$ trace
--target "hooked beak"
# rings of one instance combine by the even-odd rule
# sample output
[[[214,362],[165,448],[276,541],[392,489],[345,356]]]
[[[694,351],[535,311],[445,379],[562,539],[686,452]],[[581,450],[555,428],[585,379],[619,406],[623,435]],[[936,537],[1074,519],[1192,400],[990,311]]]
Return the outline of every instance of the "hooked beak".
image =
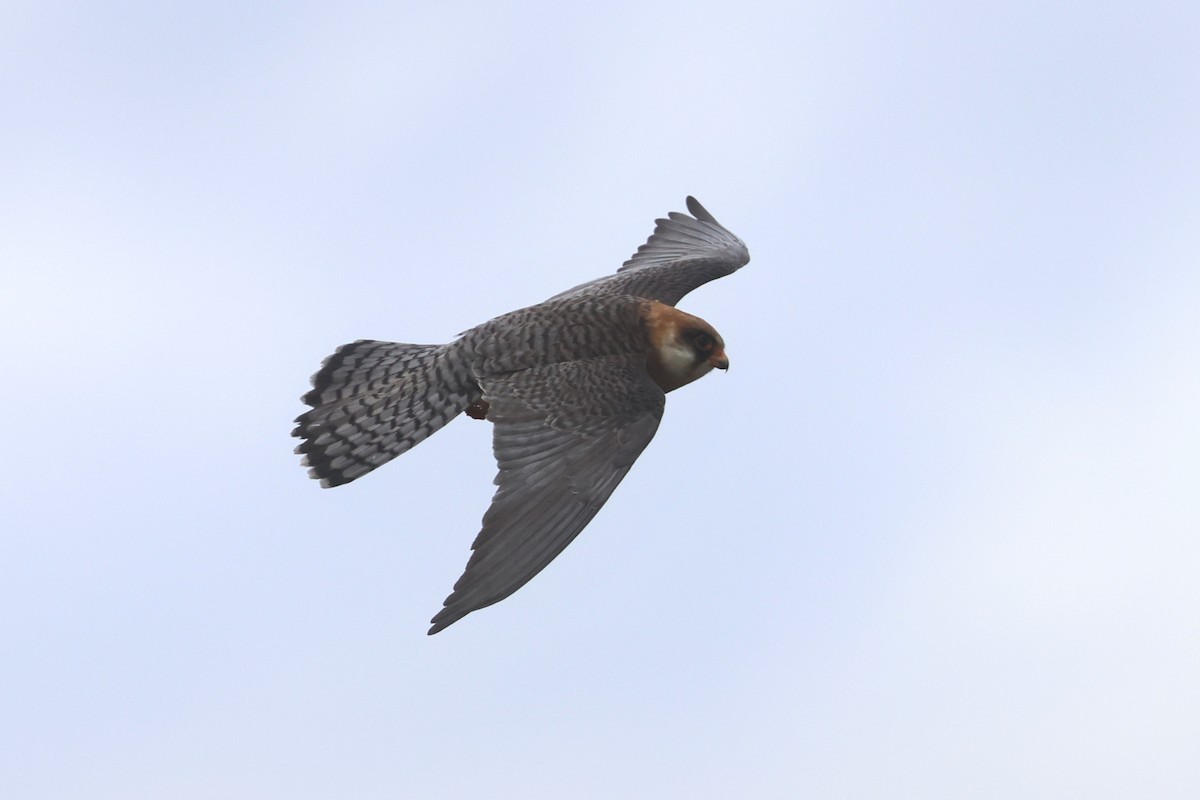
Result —
[[[715,368],[723,370],[728,370],[730,363],[728,358],[722,351],[709,357],[709,363]]]

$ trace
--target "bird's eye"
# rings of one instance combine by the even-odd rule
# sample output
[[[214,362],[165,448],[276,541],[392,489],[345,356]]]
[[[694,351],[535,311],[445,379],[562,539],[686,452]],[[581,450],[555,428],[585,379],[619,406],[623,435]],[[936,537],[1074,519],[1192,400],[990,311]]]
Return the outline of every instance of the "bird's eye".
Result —
[[[694,341],[697,348],[706,351],[712,349],[715,343],[712,337],[708,334],[700,331],[695,337]]]

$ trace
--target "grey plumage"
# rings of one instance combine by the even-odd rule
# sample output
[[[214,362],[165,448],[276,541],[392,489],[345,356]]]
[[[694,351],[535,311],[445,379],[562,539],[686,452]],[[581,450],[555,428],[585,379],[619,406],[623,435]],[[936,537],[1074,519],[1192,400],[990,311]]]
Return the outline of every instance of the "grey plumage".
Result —
[[[505,598],[538,573],[590,522],[653,436],[665,406],[665,390],[693,380],[724,360],[723,343],[707,323],[680,312],[653,312],[654,302],[673,307],[689,290],[736,270],[750,260],[745,245],[689,196],[689,216],[672,212],[617,273],[577,286],[540,304],[511,312],[469,330],[447,345],[419,345],[363,340],[341,346],[313,377],[313,388],[301,399],[312,408],[299,416],[293,434],[304,440],[297,448],[312,476],[328,487],[350,482],[415,446],[464,410],[481,410],[494,425],[493,448],[498,467],[497,489],[465,570],[428,633],[435,633],[467,614]],[[694,375],[661,386],[647,368],[663,324],[704,326],[711,343]]]
[[[698,201],[689,196],[686,205],[695,218],[676,212],[670,212],[667,218],[656,220],[656,228],[645,244],[612,275],[593,280],[556,295],[553,299],[589,294],[624,294],[652,299],[673,306],[689,292],[713,280],[731,274],[749,262],[748,250],[742,241],[718,223]]]
[[[654,435],[664,408],[665,394],[649,378],[638,356],[628,354],[604,356],[540,366],[483,380],[494,428],[494,451],[499,470],[496,480],[497,491],[472,548],[473,554],[429,632],[435,633],[470,612],[503,599],[529,580],[563,550],[593,518]],[[520,536],[505,535],[519,530]]]
[[[467,408],[481,393],[478,385],[463,363],[449,355],[454,345],[420,345],[361,340],[342,346],[323,362],[321,370],[312,377],[313,387],[301,400],[314,408],[298,417],[292,435],[306,439],[295,450],[301,454],[311,476],[327,488],[350,482],[412,448]]]

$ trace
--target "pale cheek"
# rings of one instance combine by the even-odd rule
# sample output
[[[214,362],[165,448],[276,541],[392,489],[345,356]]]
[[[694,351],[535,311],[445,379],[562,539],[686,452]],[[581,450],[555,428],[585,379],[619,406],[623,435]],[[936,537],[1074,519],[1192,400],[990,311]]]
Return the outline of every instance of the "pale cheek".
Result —
[[[690,349],[677,346],[668,346],[661,351],[663,365],[666,372],[678,380],[683,380],[693,376],[695,364],[693,354]]]

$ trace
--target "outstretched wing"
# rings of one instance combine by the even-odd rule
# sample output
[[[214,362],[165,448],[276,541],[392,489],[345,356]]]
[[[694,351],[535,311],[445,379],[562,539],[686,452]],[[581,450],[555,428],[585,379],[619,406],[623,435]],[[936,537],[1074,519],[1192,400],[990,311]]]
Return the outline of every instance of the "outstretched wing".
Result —
[[[653,234],[615,274],[591,281],[564,292],[552,299],[584,294],[630,294],[657,300],[672,306],[689,292],[708,282],[732,273],[746,264],[750,258],[746,245],[718,222],[696,199],[690,196],[685,200],[691,216],[678,212],[671,212],[666,219],[658,219]]]
[[[469,613],[499,601],[516,591],[554,559],[594,517],[652,438],[662,416],[665,396],[646,374],[644,358],[629,355],[602,357],[542,366],[481,381],[494,425],[494,452],[498,464],[497,489],[464,572],[439,613],[432,618],[432,635]]]

